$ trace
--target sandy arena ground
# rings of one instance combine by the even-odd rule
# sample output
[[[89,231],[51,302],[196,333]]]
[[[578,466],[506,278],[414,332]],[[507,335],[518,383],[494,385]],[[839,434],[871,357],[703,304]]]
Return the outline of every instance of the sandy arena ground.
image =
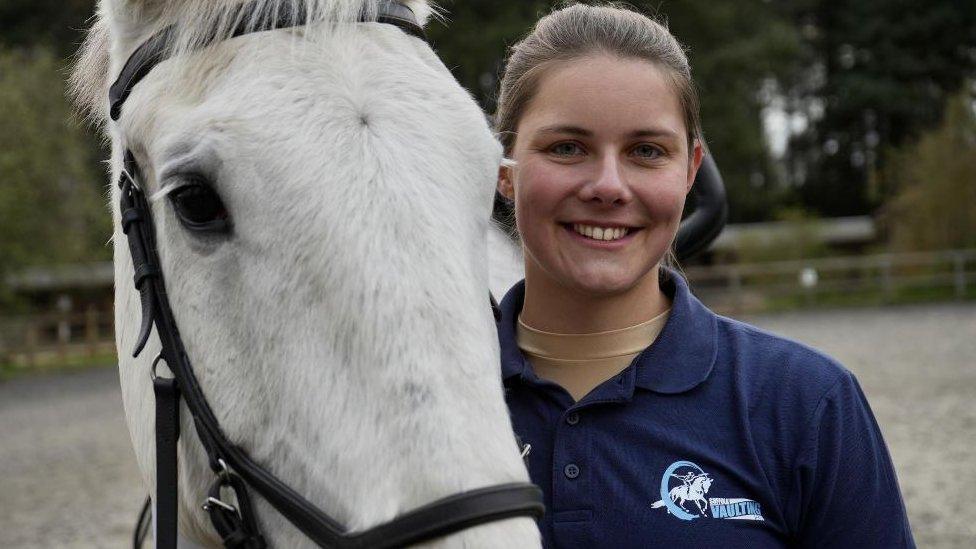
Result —
[[[968,503],[976,492],[976,341],[976,305],[947,305],[794,313],[746,319],[760,326],[820,348],[845,363],[860,379],[886,436],[899,477],[919,548],[976,548],[976,508]],[[106,368],[81,373],[23,379],[0,384],[0,548],[97,547],[127,547],[143,494],[123,421],[116,371]]]

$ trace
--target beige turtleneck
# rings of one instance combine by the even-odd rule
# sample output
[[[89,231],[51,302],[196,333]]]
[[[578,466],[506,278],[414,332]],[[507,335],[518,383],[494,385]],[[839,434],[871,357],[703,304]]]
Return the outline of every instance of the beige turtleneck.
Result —
[[[657,316],[637,325],[611,331],[583,334],[558,334],[535,329],[525,324],[519,316],[516,336],[519,347],[529,360],[537,377],[554,382],[566,389],[575,400],[579,400],[597,386],[626,368],[639,353],[654,342],[666,323],[670,312],[670,308]]]

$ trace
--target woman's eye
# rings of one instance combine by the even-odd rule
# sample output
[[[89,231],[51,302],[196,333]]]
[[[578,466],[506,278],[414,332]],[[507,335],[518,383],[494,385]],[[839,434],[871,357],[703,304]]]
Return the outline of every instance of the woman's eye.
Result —
[[[657,147],[647,144],[642,144],[632,149],[632,154],[645,159],[655,159],[663,155],[662,151]]]
[[[180,221],[189,229],[199,231],[216,232],[223,232],[229,228],[229,216],[226,208],[218,195],[209,185],[200,183],[193,183],[180,187],[168,195]]]
[[[582,154],[582,149],[578,144],[571,142],[565,142],[553,145],[549,150],[550,153],[561,156],[573,156]]]

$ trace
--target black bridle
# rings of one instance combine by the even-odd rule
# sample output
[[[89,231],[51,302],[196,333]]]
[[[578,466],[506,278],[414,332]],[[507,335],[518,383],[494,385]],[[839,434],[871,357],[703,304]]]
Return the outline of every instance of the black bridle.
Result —
[[[139,168],[131,151],[125,147],[123,169],[119,177],[121,223],[127,239],[134,270],[134,283],[141,296],[142,321],[133,356],[141,354],[154,325],[163,348],[151,365],[156,405],[156,547],[175,548],[177,536],[177,450],[180,398],[184,399],[216,479],[203,506],[226,547],[255,549],[267,546],[259,530],[247,489],[253,489],[309,538],[324,548],[395,548],[426,541],[480,524],[520,516],[540,517],[544,511],[541,489],[530,483],[511,483],[468,491],[441,499],[405,513],[391,521],[359,533],[349,533],[344,527],[256,462],[225,436],[193,371],[170,306],[158,258],[153,221],[144,188],[137,184]],[[118,121],[122,106],[135,85],[167,56],[175,30],[170,26],[147,40],[131,55],[110,91],[110,117]],[[410,34],[424,38],[424,33],[411,9],[397,1],[382,2],[376,21],[397,26]],[[281,13],[276,17],[263,17],[234,29],[232,36],[306,24],[305,13]],[[156,367],[163,361],[173,373],[173,378],[156,376]],[[236,506],[227,502],[221,491],[229,488],[236,497]]]

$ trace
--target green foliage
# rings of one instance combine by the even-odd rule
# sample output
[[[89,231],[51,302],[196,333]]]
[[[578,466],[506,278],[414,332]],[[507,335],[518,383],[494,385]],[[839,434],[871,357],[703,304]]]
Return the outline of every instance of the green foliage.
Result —
[[[706,141],[720,169],[728,191],[731,223],[769,220],[787,197],[782,193],[783,183],[773,169],[763,132],[761,111],[765,105],[760,93],[767,81],[784,81],[795,65],[800,51],[800,37],[790,21],[776,11],[770,3],[760,0],[742,0],[707,2],[688,0],[673,0],[659,4],[659,15],[666,19],[671,30],[688,49],[694,77],[700,89],[703,125]]]
[[[39,46],[50,49],[56,57],[66,57],[74,52],[81,41],[81,30],[87,26],[86,21],[96,12],[95,0],[3,0],[0,4],[0,48],[33,48]]]
[[[65,95],[63,65],[45,49],[30,50],[0,50],[0,131],[0,273],[0,281],[13,270],[28,265],[74,262],[108,258],[107,240],[112,233],[101,190],[103,178],[96,160],[97,151],[73,117]]]
[[[471,92],[488,113],[494,112],[498,82],[501,76],[507,49],[527,33],[538,18],[547,13],[555,2],[542,0],[524,0],[504,2],[481,0],[464,0],[439,3],[445,8],[446,19],[443,24],[434,20],[429,26],[428,32],[435,49],[445,64],[463,86]]]
[[[976,74],[976,1],[933,0],[922,3],[905,0],[860,0],[852,2],[809,1],[797,16],[810,27],[810,44],[816,55],[809,67],[821,76],[809,92],[822,106],[823,114],[807,134],[806,155],[807,184],[801,189],[804,204],[826,216],[868,214],[895,190],[895,186],[886,180],[886,157],[882,152],[913,140],[922,132],[938,125],[948,96],[955,92],[966,78]]]
[[[945,110],[944,120],[938,128],[924,133],[918,140],[893,151],[886,172],[887,177],[897,185],[898,191],[888,204],[884,217],[891,233],[891,246],[897,250],[938,250],[976,247],[976,109],[976,98],[965,92],[951,98]]]

